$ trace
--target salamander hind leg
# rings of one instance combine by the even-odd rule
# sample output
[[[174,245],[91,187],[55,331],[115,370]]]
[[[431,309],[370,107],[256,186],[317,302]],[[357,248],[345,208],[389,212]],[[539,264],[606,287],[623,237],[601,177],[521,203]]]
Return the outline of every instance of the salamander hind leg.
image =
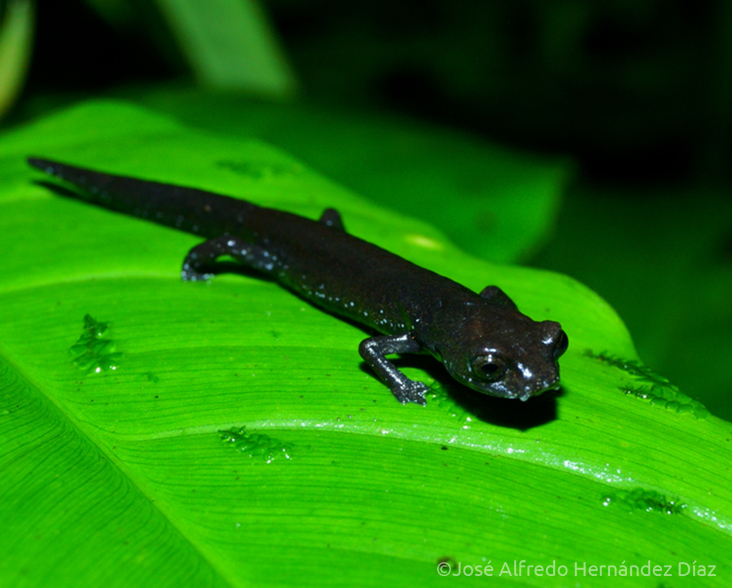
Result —
[[[342,218],[339,212],[332,208],[325,209],[320,218],[319,221],[327,226],[338,229],[345,232],[345,229]]]
[[[204,281],[212,278],[217,274],[213,269],[213,265],[216,259],[224,255],[230,255],[248,267],[269,273],[273,267],[273,261],[269,253],[260,246],[245,241],[237,237],[229,236],[223,236],[202,243],[192,248],[184,260],[181,272],[182,279],[186,281]]]

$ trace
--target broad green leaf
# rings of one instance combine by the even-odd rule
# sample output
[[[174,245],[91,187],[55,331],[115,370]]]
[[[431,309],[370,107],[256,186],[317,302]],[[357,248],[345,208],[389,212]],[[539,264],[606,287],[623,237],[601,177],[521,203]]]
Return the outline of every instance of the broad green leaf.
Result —
[[[371,205],[264,143],[198,133],[124,104],[90,102],[7,135],[0,142],[0,242],[4,256],[0,285],[0,552],[0,586],[296,586],[473,585],[475,577],[440,577],[437,565],[487,566],[507,586],[726,586],[732,570],[732,491],[729,484],[732,428],[639,363],[624,325],[602,299],[570,278],[536,270],[490,264],[462,253],[429,226]],[[456,386],[433,359],[407,357],[400,361],[409,375],[434,385],[426,407],[400,405],[360,362],[356,350],[365,333],[255,276],[224,275],[206,284],[179,281],[181,258],[197,238],[54,195],[23,162],[32,153],[110,171],[218,191],[316,218],[325,206],[338,206],[348,230],[478,290],[490,282],[500,285],[534,319],[560,319],[570,337],[570,348],[562,359],[563,395],[518,403],[483,397]],[[633,577],[600,578],[591,566],[635,566]],[[554,564],[567,575],[538,576],[531,566]],[[654,565],[669,566],[670,578],[653,577]],[[715,567],[713,577],[691,575]]]
[[[240,97],[216,95],[199,91],[187,92],[177,89],[173,91],[155,91],[135,99],[195,126],[221,133],[257,138],[284,149],[324,174],[376,202],[428,222],[444,231],[451,240],[470,253],[491,261],[509,263],[525,257],[543,243],[552,230],[570,170],[566,161],[550,160],[497,146],[456,131],[383,115],[343,113],[300,104],[294,105],[255,103]]]

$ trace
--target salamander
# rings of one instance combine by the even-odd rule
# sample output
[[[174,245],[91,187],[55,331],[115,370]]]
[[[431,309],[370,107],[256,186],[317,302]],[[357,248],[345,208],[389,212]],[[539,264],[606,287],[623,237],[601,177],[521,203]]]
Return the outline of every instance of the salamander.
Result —
[[[462,285],[346,232],[340,213],[329,207],[317,221],[284,211],[263,207],[243,200],[198,189],[115,175],[39,158],[30,157],[28,164],[76,187],[76,197],[99,206],[207,238],[191,249],[184,259],[181,273],[183,280],[208,280],[213,277],[214,261],[227,254],[244,265],[272,277],[276,282],[326,311],[360,323],[375,334],[360,342],[359,354],[400,402],[425,405],[426,383],[409,379],[386,357],[391,354],[428,353],[441,362],[456,381],[479,392],[496,397],[526,399],[560,386],[558,358],[567,350],[568,339],[559,322],[548,320],[537,322],[520,312],[514,302],[497,286],[489,285],[478,294]]]

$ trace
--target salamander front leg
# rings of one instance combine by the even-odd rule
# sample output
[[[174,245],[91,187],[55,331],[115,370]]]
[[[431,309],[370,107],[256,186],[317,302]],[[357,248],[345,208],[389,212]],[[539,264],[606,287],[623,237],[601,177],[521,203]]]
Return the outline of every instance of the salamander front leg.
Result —
[[[258,246],[233,236],[223,236],[202,243],[192,248],[184,260],[181,272],[182,279],[186,281],[202,281],[212,279],[216,275],[211,269],[212,265],[219,256],[229,255],[249,267],[266,272],[272,271],[274,264],[274,259],[269,253]]]
[[[393,363],[386,359],[386,354],[405,353],[422,353],[422,347],[409,332],[401,335],[377,336],[363,340],[358,348],[361,356],[371,367],[382,381],[386,384],[397,399],[404,404],[412,402],[422,405],[426,404],[425,395],[429,388],[426,384],[408,379]]]

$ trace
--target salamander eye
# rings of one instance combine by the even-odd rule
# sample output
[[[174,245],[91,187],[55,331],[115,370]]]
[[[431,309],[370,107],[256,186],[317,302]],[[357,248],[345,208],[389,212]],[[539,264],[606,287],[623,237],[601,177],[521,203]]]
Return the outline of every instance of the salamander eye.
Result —
[[[557,359],[564,354],[568,347],[568,337],[564,331],[560,331],[554,345],[554,358]]]
[[[472,360],[472,369],[474,374],[481,379],[490,382],[494,382],[503,378],[506,373],[507,367],[505,363],[499,356],[492,354],[478,356]]]

